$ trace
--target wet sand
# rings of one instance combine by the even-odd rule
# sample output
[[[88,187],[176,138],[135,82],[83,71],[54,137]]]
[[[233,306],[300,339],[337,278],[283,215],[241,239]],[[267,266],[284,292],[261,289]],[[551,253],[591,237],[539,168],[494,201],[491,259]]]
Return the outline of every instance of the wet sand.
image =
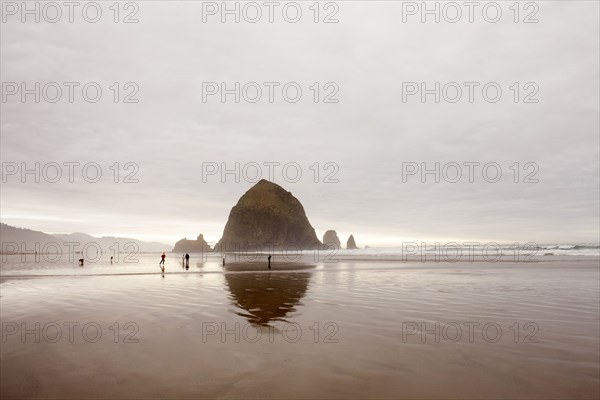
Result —
[[[83,269],[70,265],[21,264],[13,260],[3,264],[0,288],[0,313],[3,331],[0,365],[0,393],[3,398],[420,398],[598,398],[600,394],[599,292],[600,268],[598,258],[544,260],[535,264],[511,263],[430,263],[344,259],[336,263],[273,263],[272,271],[262,270],[262,263],[232,263],[223,268],[218,257],[192,263],[186,271],[177,259],[168,258],[166,275],[160,274],[154,255],[141,257],[137,265],[89,265]]]

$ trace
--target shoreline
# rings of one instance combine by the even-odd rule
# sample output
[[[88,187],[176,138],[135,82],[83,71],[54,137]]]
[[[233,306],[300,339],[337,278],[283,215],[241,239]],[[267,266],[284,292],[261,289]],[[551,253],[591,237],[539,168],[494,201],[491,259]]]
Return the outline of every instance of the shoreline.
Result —
[[[223,267],[215,260],[203,262],[216,269],[182,270],[180,265],[175,266],[169,265],[165,272],[157,271],[120,271],[119,267],[139,265],[126,263],[106,265],[102,264],[88,264],[84,267],[76,267],[70,264],[65,265],[78,273],[60,273],[46,274],[42,273],[22,274],[5,273],[0,268],[0,284],[12,280],[45,278],[80,278],[130,276],[154,276],[158,275],[169,276],[204,275],[214,274],[219,275],[241,273],[269,273],[273,274],[295,272],[323,272],[386,271],[425,270],[455,268],[484,270],[499,267],[523,267],[529,269],[543,269],[577,268],[569,265],[597,267],[600,271],[600,257],[592,256],[565,256],[535,261],[518,262],[508,259],[491,262],[483,260],[450,262],[429,260],[424,262],[419,259],[403,260],[396,258],[342,258],[334,263],[320,262],[310,263],[305,261],[293,262],[273,262],[271,270],[267,269],[265,261],[243,262],[236,261],[228,263]],[[86,271],[103,268],[112,268],[106,272],[88,273]],[[349,264],[344,267],[337,264]]]

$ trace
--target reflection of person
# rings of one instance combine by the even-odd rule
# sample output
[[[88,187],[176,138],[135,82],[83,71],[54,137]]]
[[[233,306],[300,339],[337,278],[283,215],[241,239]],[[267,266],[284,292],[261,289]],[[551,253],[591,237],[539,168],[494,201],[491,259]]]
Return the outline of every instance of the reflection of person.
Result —
[[[272,257],[269,253],[268,260],[268,269],[271,269],[271,259]]]
[[[164,271],[164,267],[166,255],[164,251],[161,256],[161,261],[159,262],[159,266],[161,269],[163,273]]]
[[[185,256],[185,260],[186,268],[189,268],[189,261],[190,257],[188,253],[186,253]]]

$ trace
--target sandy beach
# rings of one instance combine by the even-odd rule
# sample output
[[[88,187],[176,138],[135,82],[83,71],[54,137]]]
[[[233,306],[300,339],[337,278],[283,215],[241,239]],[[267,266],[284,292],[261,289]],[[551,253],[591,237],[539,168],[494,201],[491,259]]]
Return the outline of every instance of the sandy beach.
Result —
[[[169,256],[165,275],[159,274],[156,255],[140,255],[138,264],[95,264],[81,268],[68,264],[51,266],[19,262],[15,255],[2,264],[1,299],[2,334],[0,391],[3,398],[453,398],[597,398],[599,394],[599,337],[598,296],[599,266],[597,257],[548,259],[535,263],[426,263],[391,260],[341,260],[335,263],[274,263],[270,272],[263,263],[232,263],[224,268],[218,255],[192,262],[186,271],[177,255]]]

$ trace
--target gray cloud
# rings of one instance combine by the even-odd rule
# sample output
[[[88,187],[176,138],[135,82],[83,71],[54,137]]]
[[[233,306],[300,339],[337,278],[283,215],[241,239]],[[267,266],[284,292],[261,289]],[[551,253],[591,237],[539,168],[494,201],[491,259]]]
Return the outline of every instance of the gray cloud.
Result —
[[[392,245],[403,240],[487,240],[557,242],[598,241],[599,201],[599,53],[598,2],[541,2],[538,24],[514,24],[507,15],[500,23],[419,23],[416,18],[402,24],[400,2],[340,2],[339,24],[313,24],[307,16],[299,23],[201,23],[201,3],[140,2],[139,24],[113,24],[108,17],[99,23],[20,24],[12,19],[2,25],[2,82],[96,81],[106,90],[100,103],[21,103],[12,99],[2,104],[1,162],[98,162],[106,175],[97,183],[20,183],[13,176],[2,186],[1,201],[2,222],[52,232],[85,231],[92,234],[111,234],[171,242],[203,232],[208,240],[218,241],[231,207],[252,183],[212,180],[201,182],[202,162],[298,162],[303,168],[303,178],[297,183],[287,183],[279,174],[274,180],[300,198],[318,235],[335,228],[343,240],[352,232],[360,245]],[[305,90],[303,100],[295,105],[282,102],[237,103],[202,102],[202,81],[222,82],[299,82]],[[494,105],[480,100],[473,103],[401,102],[404,82],[499,82],[505,90],[503,100]],[[403,184],[402,162],[453,162],[498,162],[506,174],[500,182],[421,183],[416,177]],[[139,104],[113,104],[108,87],[114,82],[137,82]],[[313,103],[308,87],[315,82],[336,82],[340,88],[338,104]],[[115,162],[139,164],[138,184],[113,184],[108,167]],[[515,82],[539,84],[538,104],[513,103],[507,88]],[[515,163],[535,162],[539,167],[537,184],[514,184],[508,168]],[[338,183],[314,183],[309,168],[314,162],[339,164]]]

